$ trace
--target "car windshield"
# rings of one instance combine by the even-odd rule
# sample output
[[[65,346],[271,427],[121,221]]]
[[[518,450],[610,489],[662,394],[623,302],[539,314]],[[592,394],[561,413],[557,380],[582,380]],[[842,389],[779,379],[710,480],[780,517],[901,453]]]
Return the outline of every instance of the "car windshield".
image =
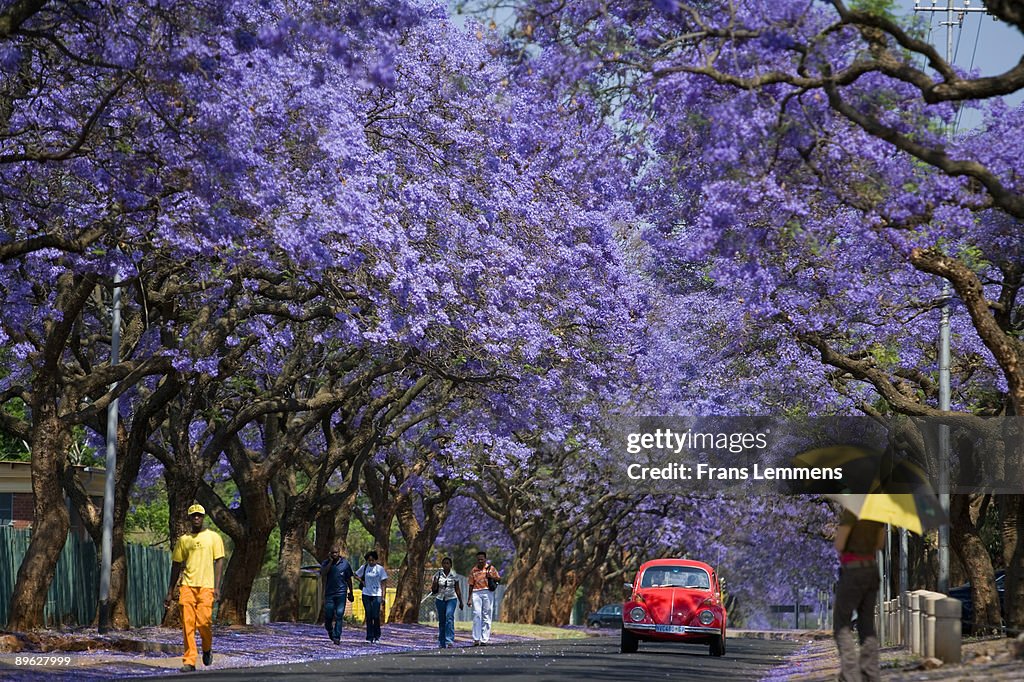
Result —
[[[655,566],[647,569],[642,576],[641,587],[679,587],[705,590],[710,589],[710,578],[707,572],[700,568],[679,566]]]
[[[608,605],[600,609],[600,613],[615,614],[621,614],[621,605]]]

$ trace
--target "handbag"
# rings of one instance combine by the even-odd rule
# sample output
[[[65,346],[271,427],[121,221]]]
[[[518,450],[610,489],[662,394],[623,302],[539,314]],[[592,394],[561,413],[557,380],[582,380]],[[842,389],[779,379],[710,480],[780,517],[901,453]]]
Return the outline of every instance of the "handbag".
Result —
[[[439,574],[435,574],[432,581],[431,588],[431,594],[435,595],[439,593],[440,589],[439,582]]]
[[[487,580],[488,590],[492,592],[496,590],[500,579],[498,579],[489,574],[486,576]]]

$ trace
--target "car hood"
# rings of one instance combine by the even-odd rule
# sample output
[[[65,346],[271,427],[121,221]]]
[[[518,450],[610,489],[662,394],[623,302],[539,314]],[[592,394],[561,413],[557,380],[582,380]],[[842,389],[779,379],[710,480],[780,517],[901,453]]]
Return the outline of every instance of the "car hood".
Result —
[[[687,625],[694,618],[704,603],[712,598],[712,592],[704,590],[676,587],[664,587],[643,590],[641,594],[648,612],[656,624]]]

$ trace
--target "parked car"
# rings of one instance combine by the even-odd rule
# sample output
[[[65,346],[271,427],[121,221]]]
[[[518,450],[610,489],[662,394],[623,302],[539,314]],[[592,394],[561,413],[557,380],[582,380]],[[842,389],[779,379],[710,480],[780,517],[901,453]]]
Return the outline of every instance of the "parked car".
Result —
[[[970,582],[960,586],[949,589],[948,596],[958,599],[962,604],[961,626],[963,634],[973,634],[974,628],[974,615],[973,600]],[[1005,571],[996,571],[996,577],[995,581],[1001,614],[1004,621],[1006,616],[1005,603]]]
[[[611,604],[604,606],[597,611],[589,614],[586,619],[586,623],[588,627],[597,627],[620,626],[622,622],[622,604]]]
[[[632,594],[622,607],[623,626],[620,647],[621,653],[633,653],[638,650],[640,642],[675,642],[708,645],[710,656],[723,656],[726,651],[726,635],[727,617],[718,576],[710,565],[697,561],[678,559],[658,559],[643,564],[631,584]]]

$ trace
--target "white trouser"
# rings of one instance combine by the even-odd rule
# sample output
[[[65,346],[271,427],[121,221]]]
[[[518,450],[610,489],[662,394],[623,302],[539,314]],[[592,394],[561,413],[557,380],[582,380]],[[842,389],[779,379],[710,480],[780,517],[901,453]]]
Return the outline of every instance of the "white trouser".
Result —
[[[473,614],[473,627],[472,632],[474,641],[488,642],[490,635],[493,601],[493,594],[488,590],[474,590],[472,594]]]

